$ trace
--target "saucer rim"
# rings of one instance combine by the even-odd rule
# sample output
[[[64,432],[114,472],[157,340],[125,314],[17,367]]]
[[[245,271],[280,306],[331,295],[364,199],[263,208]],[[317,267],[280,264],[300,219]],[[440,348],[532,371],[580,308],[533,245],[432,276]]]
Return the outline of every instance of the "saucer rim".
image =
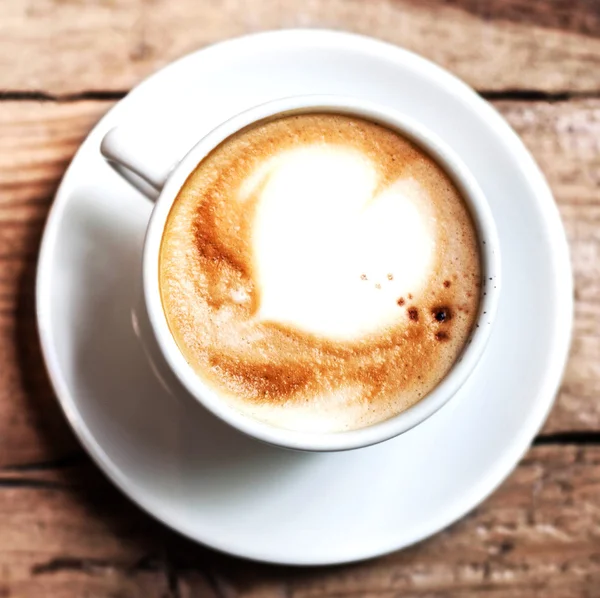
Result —
[[[487,124],[519,158],[523,173],[532,188],[531,199],[537,203],[538,212],[551,239],[552,262],[555,267],[554,288],[557,303],[568,317],[564,317],[556,327],[554,343],[548,350],[548,368],[545,376],[538,384],[522,425],[488,473],[469,487],[461,497],[439,512],[437,518],[428,520],[413,536],[375,550],[354,550],[353,554],[335,558],[312,560],[309,554],[305,559],[278,558],[260,550],[239,552],[233,547],[221,544],[217,538],[204,538],[185,529],[165,515],[155,511],[150,503],[133,488],[124,472],[114,464],[96,440],[78,410],[68,383],[63,376],[53,337],[50,315],[44,300],[51,294],[52,282],[49,275],[62,213],[68,202],[71,174],[77,168],[78,157],[88,145],[97,141],[104,123],[119,111],[122,99],[100,119],[80,146],[65,173],[56,193],[45,224],[37,265],[36,286],[36,313],[42,353],[51,384],[68,421],[76,436],[93,460],[114,484],[139,507],[160,522],[184,536],[218,551],[259,562],[300,566],[344,564],[378,557],[407,547],[431,536],[459,520],[489,496],[510,474],[526,451],[550,412],[567,363],[573,322],[573,282],[568,244],[557,206],[546,181],[533,158],[518,136],[495,109],[458,78],[424,58],[395,45],[362,35],[329,30],[293,29],[255,33],[220,42],[186,55],[155,72],[135,87],[126,97],[135,96],[145,90],[149,84],[166,73],[172,73],[197,59],[197,55],[218,52],[224,48],[236,52],[247,43],[277,43],[278,39],[290,44],[310,43],[310,38],[346,49],[366,48],[395,62],[411,61],[420,67],[430,69],[441,82],[454,88],[466,103],[477,103],[476,110],[487,111]]]

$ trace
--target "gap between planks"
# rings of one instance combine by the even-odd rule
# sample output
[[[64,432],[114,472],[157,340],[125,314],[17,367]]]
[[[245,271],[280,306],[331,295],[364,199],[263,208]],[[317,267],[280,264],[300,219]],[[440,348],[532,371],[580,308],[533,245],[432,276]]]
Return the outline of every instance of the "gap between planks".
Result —
[[[34,488],[49,488],[62,489],[66,487],[62,484],[42,479],[20,477],[19,474],[31,474],[68,469],[75,466],[85,465],[91,463],[86,453],[81,450],[54,460],[26,463],[10,464],[0,468],[0,489],[5,488],[27,487]],[[565,447],[574,446],[600,446],[600,432],[575,432],[544,434],[535,437],[531,446],[561,446]]]
[[[572,100],[593,99],[600,99],[600,90],[584,91],[571,91],[567,90],[554,92],[546,92],[532,89],[476,90],[480,96],[489,101],[552,102],[563,102]],[[0,101],[31,101],[65,103],[71,103],[88,100],[105,101],[116,101],[125,97],[130,92],[126,90],[91,90],[68,94],[53,94],[42,91],[28,90],[0,91]]]

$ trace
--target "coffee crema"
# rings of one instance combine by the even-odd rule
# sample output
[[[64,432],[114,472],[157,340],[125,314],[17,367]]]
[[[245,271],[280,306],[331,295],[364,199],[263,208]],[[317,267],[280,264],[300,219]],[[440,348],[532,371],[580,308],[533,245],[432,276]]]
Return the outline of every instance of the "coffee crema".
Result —
[[[417,146],[389,128],[358,118],[324,112],[283,117],[250,127],[228,138],[200,162],[182,187],[168,217],[159,255],[159,275],[163,307],[170,330],[185,359],[209,387],[242,413],[280,427],[304,431],[327,432],[357,429],[391,418],[421,400],[445,377],[467,342],[478,313],[481,278],[477,234],[463,198],[441,166]]]

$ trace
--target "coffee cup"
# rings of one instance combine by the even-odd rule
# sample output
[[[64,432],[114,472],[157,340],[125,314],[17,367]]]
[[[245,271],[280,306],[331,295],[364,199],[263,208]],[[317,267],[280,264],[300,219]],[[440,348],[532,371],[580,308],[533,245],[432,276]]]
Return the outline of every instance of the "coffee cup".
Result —
[[[500,292],[500,251],[495,223],[489,206],[475,179],[453,150],[433,133],[414,120],[390,108],[355,98],[335,96],[299,96],[272,101],[249,109],[220,124],[203,138],[174,166],[160,156],[160,150],[137,139],[130,139],[125,128],[117,127],[107,133],[101,144],[101,152],[118,173],[155,203],[151,215],[144,243],[142,270],[143,300],[153,338],[152,346],[159,348],[156,358],[162,360],[189,394],[213,414],[245,434],[275,446],[303,451],[335,451],[359,448],[382,442],[405,432],[425,421],[452,398],[469,378],[483,354],[493,326]],[[396,132],[426,153],[443,169],[461,195],[468,209],[474,227],[481,272],[478,301],[470,330],[455,361],[439,383],[410,407],[386,419],[361,427],[345,430],[305,430],[275,425],[240,410],[215,387],[202,378],[183,353],[170,328],[163,304],[159,271],[161,244],[173,204],[192,173],[221,144],[239,132],[279,118],[307,114],[333,114],[359,118]]]

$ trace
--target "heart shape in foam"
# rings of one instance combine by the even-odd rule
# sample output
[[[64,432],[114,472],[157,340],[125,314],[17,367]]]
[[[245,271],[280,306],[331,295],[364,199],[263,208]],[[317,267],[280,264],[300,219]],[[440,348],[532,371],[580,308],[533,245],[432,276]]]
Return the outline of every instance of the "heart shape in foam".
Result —
[[[426,282],[431,271],[435,252],[435,217],[426,191],[414,178],[401,178],[381,189],[378,170],[368,157],[357,150],[331,144],[319,143],[284,151],[261,166],[247,182],[243,193],[259,190],[253,234],[255,268],[260,296],[258,317],[264,320],[280,322],[315,334],[344,339],[356,338],[383,329],[405,316],[397,300],[411,293],[416,295]]]

